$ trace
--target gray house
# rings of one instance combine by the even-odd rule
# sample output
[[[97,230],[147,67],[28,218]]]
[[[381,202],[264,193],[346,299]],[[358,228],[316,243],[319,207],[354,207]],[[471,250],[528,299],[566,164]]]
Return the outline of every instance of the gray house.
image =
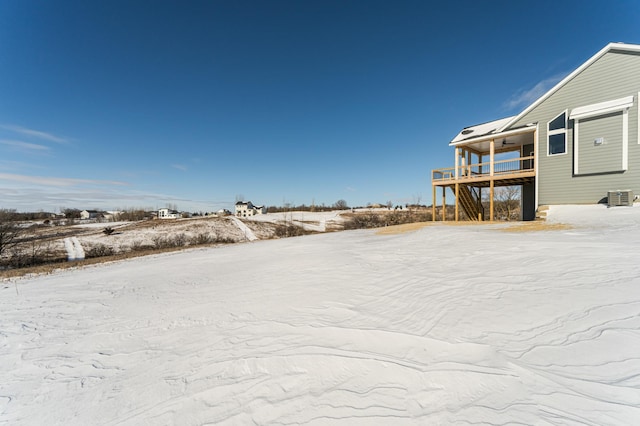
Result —
[[[446,189],[450,188],[455,194],[456,221],[462,210],[470,220],[494,220],[493,205],[496,187],[521,186],[522,220],[533,220],[538,206],[560,204],[590,204],[611,201],[612,197],[624,204],[633,202],[633,191],[640,192],[640,144],[638,102],[640,91],[640,45],[612,43],[606,46],[518,115],[465,128],[448,144],[454,148],[454,167],[433,170],[432,175],[434,220],[438,188],[441,188],[444,206]],[[485,212],[480,202],[484,193],[490,200],[489,212]]]

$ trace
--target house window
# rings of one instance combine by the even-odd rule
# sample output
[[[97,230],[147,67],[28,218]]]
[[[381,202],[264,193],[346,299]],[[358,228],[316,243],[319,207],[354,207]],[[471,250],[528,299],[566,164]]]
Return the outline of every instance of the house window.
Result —
[[[566,130],[567,124],[566,115],[567,117],[566,110],[548,123],[547,135],[548,139],[548,155],[566,154]]]

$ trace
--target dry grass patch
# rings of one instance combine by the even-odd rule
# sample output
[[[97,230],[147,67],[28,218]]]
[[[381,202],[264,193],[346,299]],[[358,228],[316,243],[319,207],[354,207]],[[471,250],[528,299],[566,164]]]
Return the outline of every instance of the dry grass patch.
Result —
[[[542,221],[532,221],[530,222],[522,222],[517,224],[500,230],[504,232],[526,232],[549,231],[567,230],[574,228],[570,225],[561,223],[549,223]]]
[[[424,227],[436,224],[439,226],[487,226],[499,224],[500,222],[455,221],[438,221],[436,222],[424,222],[412,223],[390,226],[378,229],[376,234],[381,235],[389,235],[398,234],[415,231]],[[561,223],[549,223],[538,221],[533,221],[529,222],[520,222],[504,228],[497,229],[504,232],[526,232],[553,231],[573,229],[573,226]]]
[[[397,225],[388,226],[377,230],[376,234],[381,235],[392,235],[405,233],[412,232],[427,226],[431,225],[432,222],[416,222],[414,223],[409,223]]]
[[[482,226],[493,225],[497,223],[503,223],[501,222],[479,221],[471,221],[465,220],[455,221],[451,220],[449,221],[437,221],[433,223],[443,226]]]

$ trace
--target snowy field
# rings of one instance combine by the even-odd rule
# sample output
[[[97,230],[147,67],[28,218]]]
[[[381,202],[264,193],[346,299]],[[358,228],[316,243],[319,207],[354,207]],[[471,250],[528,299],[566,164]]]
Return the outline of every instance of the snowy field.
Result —
[[[339,211],[315,212],[298,211],[273,213],[253,216],[246,219],[250,221],[259,222],[284,223],[290,223],[303,228],[309,231],[324,232],[333,228],[339,227],[344,223],[344,219],[341,215],[351,210],[337,210]],[[370,211],[373,209],[358,209],[359,212]]]
[[[570,206],[550,209],[548,222],[574,223],[573,228],[531,232],[504,232],[506,225],[454,226],[435,224],[410,233],[382,234],[373,230],[351,231],[196,249],[0,282],[0,425],[161,425],[422,424],[632,425],[640,418],[640,207]]]

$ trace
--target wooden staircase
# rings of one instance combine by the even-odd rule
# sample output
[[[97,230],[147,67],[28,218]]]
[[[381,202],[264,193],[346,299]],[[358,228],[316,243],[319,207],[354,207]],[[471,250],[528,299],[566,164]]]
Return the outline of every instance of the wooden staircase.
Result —
[[[467,185],[460,184],[458,198],[459,196],[459,203],[469,220],[474,221],[478,221],[484,219],[484,209],[479,199],[480,194],[477,189],[475,189]]]

